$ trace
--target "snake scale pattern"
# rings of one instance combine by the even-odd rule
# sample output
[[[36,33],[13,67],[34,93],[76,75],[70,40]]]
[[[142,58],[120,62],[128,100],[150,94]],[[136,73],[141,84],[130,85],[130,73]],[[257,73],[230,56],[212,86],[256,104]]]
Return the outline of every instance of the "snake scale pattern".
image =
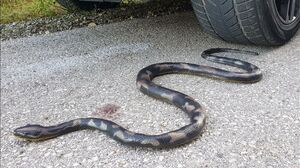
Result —
[[[225,80],[247,83],[253,83],[261,80],[262,76],[260,69],[256,66],[247,62],[236,59],[218,56],[215,53],[227,52],[245,54],[258,55],[258,53],[226,48],[212,48],[204,51],[201,55],[206,60],[239,68],[246,72],[234,72],[208,66],[187,63],[179,62],[168,62],[153,64],[142,69],[138,72],[136,83],[139,90],[149,96],[174,105],[187,113],[190,118],[190,124],[169,132],[158,135],[150,135],[132,132],[117,124],[111,121],[99,118],[80,118],[69,121],[53,126],[28,125],[14,129],[14,135],[29,141],[39,141],[49,139],[75,131],[85,129],[97,129],[106,133],[114,139],[124,144],[135,146],[158,148],[173,147],[188,143],[200,135],[205,125],[206,117],[200,104],[191,97],[182,93],[155,84],[152,81],[155,77],[167,74],[187,74],[210,77]]]

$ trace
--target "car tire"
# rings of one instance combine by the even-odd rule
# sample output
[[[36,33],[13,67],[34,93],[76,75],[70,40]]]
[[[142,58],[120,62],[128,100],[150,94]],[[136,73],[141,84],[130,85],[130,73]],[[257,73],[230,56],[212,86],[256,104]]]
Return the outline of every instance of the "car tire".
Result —
[[[196,15],[204,31],[216,37],[218,37],[226,41],[230,42],[246,44],[267,45],[271,46],[278,45],[282,45],[289,41],[295,34],[299,28],[300,24],[300,0],[192,0],[192,4]]]
[[[70,11],[82,10],[87,11],[93,10],[99,8],[103,9],[116,8],[118,5],[119,7],[120,2],[96,2],[88,1],[70,0],[57,0],[58,3],[65,8]]]

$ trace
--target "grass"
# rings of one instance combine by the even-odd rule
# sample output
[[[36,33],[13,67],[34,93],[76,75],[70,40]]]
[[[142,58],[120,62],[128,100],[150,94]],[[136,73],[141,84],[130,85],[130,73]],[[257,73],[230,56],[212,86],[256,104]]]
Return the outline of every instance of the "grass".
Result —
[[[68,13],[68,11],[59,5],[56,1],[57,0],[0,0],[0,24],[12,23],[13,22],[23,21],[30,20],[34,18],[38,18],[50,16],[62,15]],[[122,0],[122,4],[126,6],[134,4],[140,4],[144,2],[146,0]],[[81,12],[84,13],[86,12]]]
[[[49,16],[53,16],[67,13],[67,11],[65,10],[54,1],[56,0],[0,0],[1,5],[0,8],[1,15],[0,16],[0,22],[1,24],[8,23],[25,20],[29,20],[33,18],[36,18]]]

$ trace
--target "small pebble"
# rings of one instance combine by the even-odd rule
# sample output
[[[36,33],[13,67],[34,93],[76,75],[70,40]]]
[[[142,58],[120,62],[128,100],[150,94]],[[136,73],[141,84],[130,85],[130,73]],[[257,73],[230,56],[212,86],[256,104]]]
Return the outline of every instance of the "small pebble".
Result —
[[[88,27],[96,27],[98,25],[96,23],[92,22],[88,24]]]

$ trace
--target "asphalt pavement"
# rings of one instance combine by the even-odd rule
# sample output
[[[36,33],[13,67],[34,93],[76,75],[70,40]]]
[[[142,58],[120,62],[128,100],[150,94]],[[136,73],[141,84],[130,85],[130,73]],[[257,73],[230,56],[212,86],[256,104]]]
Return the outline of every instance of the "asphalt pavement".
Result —
[[[1,42],[1,167],[30,167],[34,168],[67,167],[122,167],[135,168],[146,167],[169,168],[233,167],[300,168],[300,32],[286,45],[279,47],[262,47],[231,44],[211,37],[203,32],[192,12],[187,12],[162,17],[143,19],[135,19],[99,26],[76,29],[57,33],[17,39]],[[169,61],[189,62],[227,68],[223,66],[210,63],[200,57],[201,52],[212,47],[225,47],[249,50],[259,52],[260,56],[233,55],[233,57],[250,62],[260,67],[263,73],[263,81],[253,84],[230,83],[201,77],[184,75],[169,75],[157,78],[155,82],[166,87],[177,90],[193,97],[203,106],[208,117],[203,135],[191,143],[177,148],[157,150],[125,146],[111,139],[99,131],[84,130],[39,143],[27,143],[17,140],[12,133],[14,128],[28,124],[52,125],[79,117],[102,117],[106,114],[101,109],[108,104],[118,107],[111,116],[104,116],[133,131],[150,134],[158,134],[178,128],[188,123],[189,119],[184,113],[175,107],[150,98],[138,91],[135,85],[136,75],[141,68],[154,63]]]

